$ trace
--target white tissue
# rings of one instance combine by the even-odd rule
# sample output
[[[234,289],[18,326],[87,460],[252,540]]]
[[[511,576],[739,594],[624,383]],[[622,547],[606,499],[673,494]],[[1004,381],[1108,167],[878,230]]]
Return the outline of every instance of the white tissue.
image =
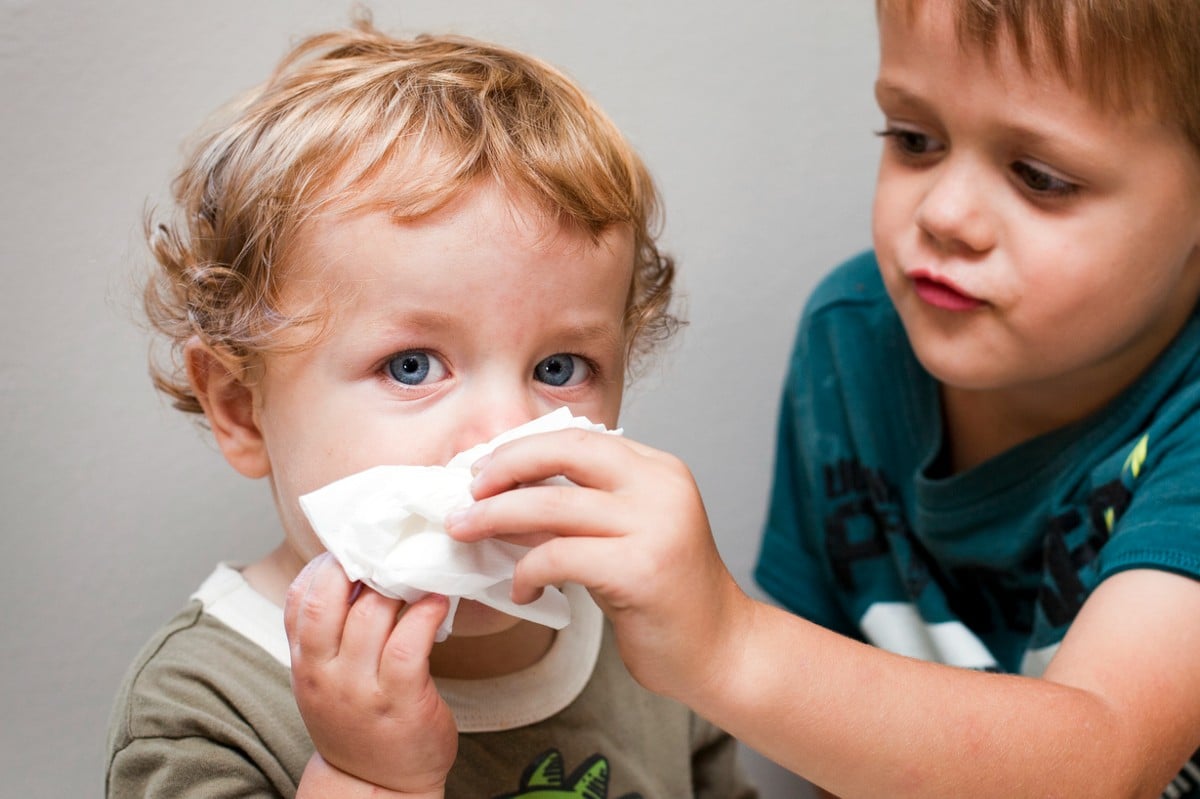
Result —
[[[448,596],[452,603],[436,639],[440,641],[450,634],[459,598],[472,599],[511,615],[560,629],[570,621],[570,606],[561,592],[549,586],[537,601],[519,606],[509,599],[515,564],[529,548],[495,540],[467,543],[455,541],[444,530],[443,519],[452,511],[466,507],[474,501],[470,493],[471,464],[503,443],[531,434],[575,427],[621,434],[572,414],[565,406],[456,455],[444,466],[382,465],[351,475],[300,497],[298,502],[323,545],[335,556],[351,580],[360,581],[384,595],[413,602],[432,592]]]

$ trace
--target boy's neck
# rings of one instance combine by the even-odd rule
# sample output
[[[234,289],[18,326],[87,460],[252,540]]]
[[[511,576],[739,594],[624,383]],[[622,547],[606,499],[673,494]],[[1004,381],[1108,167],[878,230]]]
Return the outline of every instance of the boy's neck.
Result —
[[[948,474],[966,471],[1020,444],[1078,421],[1103,407],[1111,397],[1085,405],[1067,402],[1025,402],[1013,392],[970,391],[942,384],[940,388],[943,420],[943,457]]]

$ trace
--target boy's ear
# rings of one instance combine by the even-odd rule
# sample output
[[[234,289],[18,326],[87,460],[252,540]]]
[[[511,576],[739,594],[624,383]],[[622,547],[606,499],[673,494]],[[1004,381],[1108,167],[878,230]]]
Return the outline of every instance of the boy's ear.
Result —
[[[227,462],[243,476],[260,479],[270,473],[270,462],[255,410],[255,394],[234,372],[226,360],[194,336],[185,346],[184,353],[186,371],[194,393],[202,407],[215,439]]]

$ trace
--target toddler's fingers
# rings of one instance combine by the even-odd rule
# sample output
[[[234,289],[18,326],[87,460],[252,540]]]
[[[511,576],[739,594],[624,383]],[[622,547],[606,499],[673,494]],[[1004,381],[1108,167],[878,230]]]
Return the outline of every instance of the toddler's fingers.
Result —
[[[293,661],[303,658],[318,662],[331,659],[337,655],[340,646],[342,632],[355,588],[335,559],[327,553],[322,553],[309,564],[289,589],[287,603],[291,608],[285,608],[285,620],[290,617],[291,621],[288,631]]]
[[[397,617],[404,605],[401,600],[390,598],[364,586],[350,605],[343,630],[338,655],[340,659],[346,660],[366,678],[374,679],[379,666],[380,654],[397,622]]]
[[[285,599],[284,614],[285,630],[290,640],[293,638],[296,631],[300,604],[307,591],[318,563],[323,556],[328,556],[328,553],[322,553],[308,562],[292,582],[289,587]]]
[[[391,631],[383,648],[378,667],[378,682],[382,690],[393,695],[401,695],[412,686],[415,680],[422,680],[427,677],[429,668],[428,659],[432,650],[437,630],[449,610],[449,600],[443,595],[431,594],[407,606]]]

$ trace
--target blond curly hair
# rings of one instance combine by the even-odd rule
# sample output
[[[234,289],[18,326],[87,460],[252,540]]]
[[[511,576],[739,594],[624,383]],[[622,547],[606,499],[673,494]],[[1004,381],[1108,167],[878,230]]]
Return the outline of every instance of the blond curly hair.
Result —
[[[328,208],[385,210],[398,219],[417,219],[441,207],[480,180],[492,180],[596,237],[612,225],[628,225],[634,234],[636,264],[626,306],[627,362],[632,365],[680,323],[670,309],[675,263],[655,245],[662,214],[658,193],[645,165],[610,120],[575,83],[558,70],[533,57],[466,37],[424,35],[409,39],[387,36],[363,17],[350,29],[311,36],[292,48],[267,81],[219,113],[192,146],[173,185],[174,207],[164,222],[152,209],[145,219],[147,241],[157,265],[144,290],[144,308],[152,327],[164,336],[170,353],[150,358],[153,381],[182,411],[202,413],[183,369],[182,348],[195,336],[243,370],[278,345],[280,331],[306,320],[285,314],[278,299],[288,249],[305,220]]]

